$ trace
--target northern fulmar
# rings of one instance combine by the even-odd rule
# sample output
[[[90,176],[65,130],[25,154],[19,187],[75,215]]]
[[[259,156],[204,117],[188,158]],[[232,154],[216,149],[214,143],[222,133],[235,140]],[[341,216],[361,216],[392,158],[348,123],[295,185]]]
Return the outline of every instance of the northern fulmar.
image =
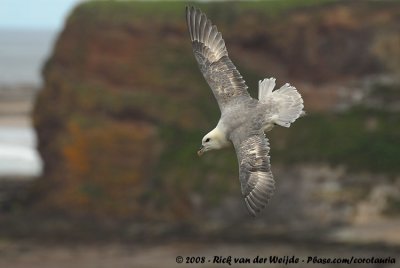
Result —
[[[216,127],[203,137],[201,147],[198,152],[199,156],[207,151],[227,147],[232,143],[236,151],[239,168],[239,177],[243,196],[249,213],[255,217],[267,204],[275,189],[273,177],[271,170],[269,153],[270,149],[268,140],[264,134],[276,125],[287,127],[303,114],[303,100],[296,88],[287,83],[275,91],[275,78],[265,79],[259,82],[258,100],[253,98],[249,94],[244,80],[230,59],[222,35],[206,16],[199,9],[192,7],[186,7],[186,16],[193,52],[202,73],[209,85],[218,103],[221,113],[220,119]]]

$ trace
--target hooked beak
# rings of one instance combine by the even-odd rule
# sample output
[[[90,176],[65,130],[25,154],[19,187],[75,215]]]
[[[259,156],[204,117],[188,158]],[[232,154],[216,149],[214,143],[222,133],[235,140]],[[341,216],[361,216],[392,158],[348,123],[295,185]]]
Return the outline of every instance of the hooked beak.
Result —
[[[198,153],[197,151],[198,156],[202,156],[203,155],[205,151],[205,147],[202,145],[198,151]]]

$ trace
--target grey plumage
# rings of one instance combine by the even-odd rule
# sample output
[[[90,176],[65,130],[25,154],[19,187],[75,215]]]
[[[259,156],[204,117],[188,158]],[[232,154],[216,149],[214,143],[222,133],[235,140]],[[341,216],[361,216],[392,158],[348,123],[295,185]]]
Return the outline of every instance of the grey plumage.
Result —
[[[216,128],[203,138],[201,153],[208,150],[221,148],[232,142],[237,155],[239,167],[239,177],[242,191],[248,211],[255,216],[268,202],[274,191],[274,179],[270,168],[269,143],[264,132],[272,129],[275,123],[288,128],[303,112],[303,100],[295,88],[287,84],[274,92],[275,80],[271,78],[259,82],[259,100],[253,99],[249,94],[244,80],[228,56],[224,41],[221,34],[204,13],[193,7],[186,7],[186,13],[187,23],[192,44],[194,54],[203,75],[212,90],[221,111],[221,118]],[[210,142],[210,137],[217,141]]]
[[[270,169],[270,159],[268,155],[270,150],[268,141],[264,136],[264,134],[248,134],[247,130],[238,128],[240,129],[233,131],[231,139],[235,148],[238,160],[239,168],[239,177],[241,184],[242,193],[244,197],[248,209],[251,214],[254,215],[260,211],[268,202],[274,191],[274,182],[272,173]]]
[[[249,96],[245,82],[240,74],[229,58],[221,33],[217,30],[216,26],[212,26],[211,21],[207,19],[205,15],[198,10],[192,7],[187,9],[187,22],[192,43],[194,54],[202,73],[212,90],[221,110],[221,112],[232,97],[243,95],[244,96]]]

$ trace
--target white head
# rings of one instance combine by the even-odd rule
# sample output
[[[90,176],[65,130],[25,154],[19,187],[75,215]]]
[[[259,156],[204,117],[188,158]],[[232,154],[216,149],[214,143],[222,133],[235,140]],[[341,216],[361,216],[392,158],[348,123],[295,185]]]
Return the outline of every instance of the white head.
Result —
[[[200,156],[204,153],[210,150],[219,149],[223,148],[230,144],[229,143],[229,142],[226,138],[225,134],[220,130],[216,127],[202,138],[202,144],[198,152],[199,157]]]

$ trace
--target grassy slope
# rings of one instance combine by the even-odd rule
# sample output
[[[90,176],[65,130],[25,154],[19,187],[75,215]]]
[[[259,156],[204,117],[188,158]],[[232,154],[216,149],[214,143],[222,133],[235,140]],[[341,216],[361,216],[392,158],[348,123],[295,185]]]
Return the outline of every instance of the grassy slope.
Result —
[[[395,113],[369,109],[362,107],[357,107],[343,113],[327,115],[321,114],[311,114],[295,123],[289,130],[281,129],[275,129],[271,136],[271,143],[284,143],[279,147],[272,147],[272,154],[275,161],[287,163],[300,162],[325,162],[343,165],[354,171],[364,170],[382,173],[394,174],[399,173],[400,169],[398,162],[400,151],[400,128],[398,122],[400,122],[400,115]],[[368,129],[368,122],[371,120],[375,121],[377,125],[375,129]]]
[[[230,2],[228,5],[223,2],[208,2],[204,3],[200,2],[164,1],[142,1],[135,2],[123,1],[114,2],[112,1],[93,1],[84,3],[79,6],[79,13],[89,14],[99,19],[103,18],[109,20],[111,17],[113,22],[119,22],[132,21],[132,19],[142,19],[140,18],[151,16],[156,14],[159,19],[167,17],[169,21],[177,20],[181,20],[185,7],[193,5],[200,8],[212,16],[213,12],[217,12],[221,9],[228,10],[230,15],[233,16],[247,9],[256,10],[268,16],[278,16],[284,11],[302,7],[317,6],[332,2],[338,2],[333,0],[305,0],[301,1],[293,0],[286,0],[284,1],[254,1],[248,2],[244,1],[238,2]],[[75,12],[72,17],[79,14]],[[228,18],[226,14],[224,18]]]

